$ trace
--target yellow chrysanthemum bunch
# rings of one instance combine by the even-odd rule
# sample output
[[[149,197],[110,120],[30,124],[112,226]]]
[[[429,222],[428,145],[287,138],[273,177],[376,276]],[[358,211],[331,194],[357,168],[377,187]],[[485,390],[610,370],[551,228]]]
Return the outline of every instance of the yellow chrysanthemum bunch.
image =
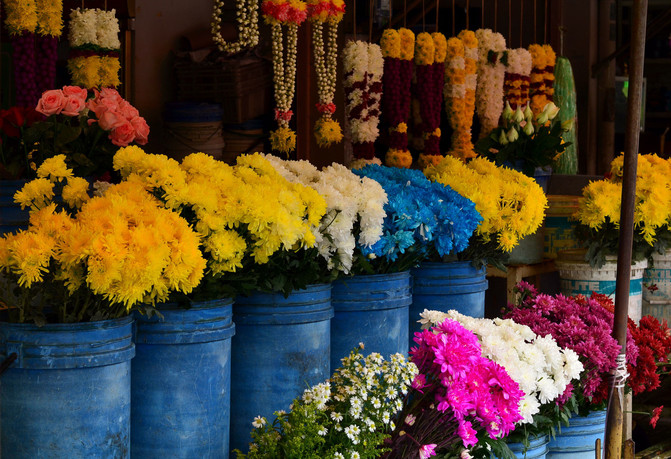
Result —
[[[663,229],[668,232],[671,221],[671,162],[656,155],[638,155],[637,171],[636,198],[634,216],[634,222],[635,228],[644,241],[650,246],[654,245],[659,230]],[[623,158],[622,154],[611,163],[611,178],[590,182],[583,190],[583,198],[575,215],[576,219],[582,224],[597,231],[611,223],[615,228],[619,227],[620,218],[623,166]]]
[[[547,199],[541,187],[532,179],[517,171],[503,167],[498,167],[493,163],[480,157],[474,159],[467,164],[452,156],[446,156],[438,165],[429,167],[424,171],[428,178],[451,187],[463,196],[473,201],[483,219],[476,232],[485,242],[495,238],[500,249],[509,253],[524,236],[534,233],[542,224],[547,206]]]
[[[167,301],[171,292],[176,291],[188,294],[200,283],[206,264],[199,248],[200,237],[182,217],[166,208],[137,181],[129,181],[108,187],[101,196],[89,197],[87,180],[72,175],[72,171],[65,166],[63,154],[45,161],[38,171],[39,178],[29,183],[15,195],[17,202],[31,207],[29,229],[0,238],[0,269],[26,291],[25,299],[35,295],[29,291],[35,287],[49,304],[55,308],[58,322],[76,322],[121,317],[138,305]],[[38,320],[33,308],[2,298],[8,305],[17,307],[19,322]],[[61,197],[70,210],[58,210],[57,204],[51,201],[54,185],[65,179]]]
[[[10,34],[17,35],[25,32],[32,33],[36,31],[38,24],[37,2],[34,0],[5,0],[4,5],[6,16],[4,22]]]
[[[236,166],[230,166],[203,153],[190,154],[180,163],[163,155],[146,154],[140,147],[130,146],[119,150],[114,158],[114,167],[128,181],[140,183],[165,202],[166,207],[192,216],[189,220],[201,236],[210,274],[216,276],[242,268],[246,257],[252,257],[248,262],[264,264],[279,250],[291,250],[314,246],[316,238],[314,233],[327,209],[323,198],[310,188],[288,182],[259,154],[240,156]]]

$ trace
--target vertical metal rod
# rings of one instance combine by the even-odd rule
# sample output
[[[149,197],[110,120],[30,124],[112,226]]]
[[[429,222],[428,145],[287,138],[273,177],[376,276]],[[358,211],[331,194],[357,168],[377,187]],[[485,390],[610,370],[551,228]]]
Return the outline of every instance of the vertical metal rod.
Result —
[[[520,47],[523,47],[523,30],[524,24],[523,20],[524,14],[524,0],[520,0],[520,29],[519,27],[520,35]]]
[[[403,22],[403,27],[405,28],[407,25],[407,0],[404,0],[404,5]]]
[[[537,31],[537,0],[533,0],[533,36],[532,43],[536,43]]]
[[[547,45],[547,39],[548,19],[548,0],[544,0],[544,34],[543,43]]]
[[[456,0],[452,0],[452,36],[455,36],[456,34],[456,21],[455,23],[456,18],[456,14],[455,4]]]
[[[640,124],[640,109],[641,105],[647,10],[647,0],[634,0],[632,8],[632,18],[631,47],[625,140],[624,166],[617,269],[613,337],[617,339],[621,347],[621,355],[626,355],[626,338],[633,238],[634,211]],[[606,442],[605,459],[619,459],[622,453],[624,392],[622,387],[617,387],[614,379],[611,384],[606,427]]]
[[[357,8],[356,4],[356,0],[353,0],[353,9],[352,7],[353,15],[353,29],[354,41],[358,40],[357,39],[357,29],[356,12],[356,8]],[[370,1],[372,0],[368,0]]]
[[[369,43],[372,42],[373,21],[374,13],[374,1],[376,0],[369,0],[369,39]]]
[[[470,19],[470,0],[466,0],[466,29],[469,29]]]
[[[426,32],[426,25],[425,20],[426,16],[425,9],[425,0],[422,0],[422,31],[425,32]]]
[[[508,0],[508,31],[509,41],[512,41],[512,0]]]
[[[494,24],[493,31],[496,32],[497,32],[498,12],[498,0],[494,0]]]
[[[482,0],[481,17],[481,23],[480,28],[485,28],[485,0]]]
[[[439,32],[439,14],[440,0],[436,0],[436,4],[435,9],[436,9],[435,14],[435,31],[438,32]]]

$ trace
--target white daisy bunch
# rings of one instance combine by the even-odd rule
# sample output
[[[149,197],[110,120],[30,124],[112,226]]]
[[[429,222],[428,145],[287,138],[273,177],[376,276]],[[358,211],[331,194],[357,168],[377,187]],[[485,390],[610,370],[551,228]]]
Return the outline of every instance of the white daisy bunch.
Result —
[[[83,9],[78,8],[71,10],[70,14],[69,31],[68,39],[71,47],[76,48],[87,44],[91,44],[101,48],[113,50],[120,49],[121,45],[118,36],[120,32],[120,28],[115,9],[112,9],[108,11],[99,9]]]
[[[251,48],[258,45],[259,39],[258,12],[258,0],[236,0],[236,17],[238,25],[238,40],[234,42],[227,42],[221,34],[221,29],[222,15],[224,4],[224,0],[215,0],[212,14],[211,31],[213,39],[219,50],[230,54],[239,52],[246,48]]]
[[[481,124],[481,130],[480,137],[484,137],[497,127],[503,108],[503,87],[505,72],[505,64],[501,61],[506,48],[505,38],[500,33],[496,33],[489,29],[478,29],[476,33],[478,44],[477,78],[476,97],[476,108]]]
[[[282,176],[291,182],[303,184],[314,189],[325,198],[327,205],[327,212],[323,218],[319,229],[314,232],[317,237],[317,248],[328,264],[328,269],[337,269],[347,274],[352,267],[354,252],[357,242],[363,246],[370,246],[379,240],[382,235],[385,214],[384,207],[387,201],[387,195],[379,183],[366,177],[359,177],[343,165],[335,163],[320,171],[308,161],[302,160],[298,161],[286,160],[270,155],[264,156]],[[354,233],[358,222],[358,235]]]
[[[343,62],[344,84],[346,99],[346,115],[348,119],[349,137],[353,144],[355,162],[358,167],[375,162],[381,164],[380,159],[376,162],[370,153],[373,144],[379,135],[379,128],[380,104],[382,93],[382,81],[384,62],[381,50],[379,45],[362,41],[349,41],[343,50],[342,56]]]
[[[578,379],[583,370],[583,366],[574,350],[561,348],[551,336],[541,337],[537,335],[527,326],[518,324],[510,319],[493,319],[475,318],[463,315],[454,310],[446,312],[425,310],[421,315],[420,323],[425,328],[441,323],[447,318],[459,321],[463,326],[478,336],[484,356],[503,366],[524,392],[525,396],[520,402],[520,411],[523,418],[518,424],[534,423],[533,415],[540,413],[542,405],[554,405],[556,399],[562,396],[573,379]]]
[[[386,360],[377,352],[364,357],[360,352],[362,345],[342,360],[342,367],[337,369],[330,380],[307,389],[300,398],[294,400],[289,413],[282,411],[275,412],[276,419],[270,424],[264,417],[258,416],[252,421],[252,442],[247,455],[238,452],[238,459],[258,459],[272,457],[299,457],[303,459],[370,459],[378,457],[383,442],[395,428],[394,419],[403,407],[405,397],[418,370],[416,366],[401,354],[392,355]]]

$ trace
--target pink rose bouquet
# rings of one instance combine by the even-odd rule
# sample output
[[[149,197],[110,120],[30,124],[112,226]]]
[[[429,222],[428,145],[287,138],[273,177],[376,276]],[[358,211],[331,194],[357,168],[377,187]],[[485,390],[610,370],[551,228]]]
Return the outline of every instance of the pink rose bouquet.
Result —
[[[21,165],[14,174],[16,178],[29,178],[34,176],[35,164],[58,154],[66,154],[68,164],[80,176],[99,176],[112,170],[112,158],[118,147],[125,147],[133,143],[144,145],[148,142],[149,127],[139,112],[114,89],[106,88],[99,91],[94,88],[91,94],[87,89],[77,86],[66,86],[61,89],[55,89],[44,92],[39,100],[35,109],[43,118],[21,131],[22,149],[9,153],[3,152],[3,163],[16,158]]]

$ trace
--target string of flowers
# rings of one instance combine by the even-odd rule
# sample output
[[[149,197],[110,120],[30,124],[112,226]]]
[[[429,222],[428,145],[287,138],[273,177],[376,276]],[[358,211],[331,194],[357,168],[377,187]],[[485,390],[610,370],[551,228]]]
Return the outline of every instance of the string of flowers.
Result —
[[[343,65],[346,106],[345,110],[348,122],[349,136],[352,143],[354,161],[349,165],[353,169],[359,168],[372,163],[381,164],[380,159],[375,157],[374,143],[379,134],[378,126],[380,113],[380,104],[382,93],[382,81],[384,62],[381,50],[379,45],[362,41],[349,41],[343,51]]]
[[[529,51],[523,48],[517,48],[508,50],[508,63],[505,74],[504,87],[505,99],[513,110],[524,106],[529,103],[530,76],[532,68],[532,57]]]
[[[466,98],[465,59],[465,49],[463,41],[457,37],[451,37],[447,41],[446,64],[444,90],[445,107],[449,122],[453,130],[451,155],[464,159],[475,156],[467,146],[470,142],[471,146],[470,129],[465,129],[467,114],[465,108]]]
[[[453,142],[452,146],[453,150],[459,152],[459,157],[465,158],[472,153],[473,147],[471,129],[475,113],[477,78],[478,48],[478,41],[474,32],[470,30],[462,30],[458,35],[464,45],[464,67],[465,89],[463,112],[463,116],[460,122],[460,130],[453,135]]]
[[[445,63],[447,52],[447,41],[443,33],[434,33],[430,34],[423,32],[417,36],[415,55],[416,88],[422,122],[423,152],[420,153],[418,163],[421,168],[437,163],[442,157],[440,149],[440,120],[442,108],[442,96],[445,73]]]
[[[108,11],[97,9],[82,9],[78,8],[71,11],[69,27],[69,40],[71,51],[67,66],[71,76],[73,84],[87,88],[102,87],[116,87],[120,85],[119,74],[120,70],[119,51],[121,46],[118,36],[120,29],[115,9]]]
[[[338,24],[342,21],[345,10],[345,4],[343,0],[308,0],[308,15],[312,23],[313,43],[313,54],[317,78],[318,102],[316,106],[321,115],[315,124],[314,133],[317,143],[321,147],[328,147],[333,144],[339,143],[343,138],[341,126],[332,116],[336,108],[333,100],[336,87],[338,46],[337,39]],[[324,24],[327,28],[326,43],[324,39]]]
[[[38,81],[38,90],[43,91],[53,88],[55,84],[56,73],[57,51],[58,39],[61,35],[63,27],[63,5],[62,0],[36,0],[38,23],[36,40],[36,44],[38,51],[35,55]]]
[[[259,39],[258,14],[258,0],[236,0],[236,16],[238,27],[238,37],[237,41],[231,42],[226,41],[221,34],[221,16],[224,6],[224,0],[214,0],[213,12],[212,13],[211,31],[213,39],[220,51],[230,54],[238,53],[244,48],[251,48],[258,45]]]
[[[5,12],[5,24],[7,28],[12,46],[12,65],[14,69],[14,84],[16,88],[16,105],[23,107],[30,107],[34,105],[36,100],[40,98],[41,91],[37,83],[37,74],[38,70],[35,51],[36,44],[37,18],[37,4],[35,0],[6,0],[4,4]]]
[[[383,86],[385,95],[383,108],[389,127],[389,148],[385,157],[385,162],[388,166],[404,168],[409,168],[412,163],[412,156],[408,149],[408,120],[410,113],[410,105],[411,99],[410,88],[412,79],[414,50],[415,46],[415,37],[413,32],[406,28],[402,28],[398,30],[386,29],[383,33],[380,44],[384,62]]]
[[[541,112],[548,102],[553,101],[554,89],[554,68],[556,61],[556,54],[549,45],[533,44],[529,46],[529,51],[532,57],[533,66],[530,77],[530,88],[531,106],[532,110],[536,115]]]
[[[262,12],[265,22],[271,25],[271,31],[273,62],[274,94],[276,106],[275,111],[275,119],[278,124],[278,128],[270,134],[270,141],[273,149],[287,155],[296,148],[296,133],[288,126],[293,114],[291,108],[295,93],[296,60],[297,54],[298,26],[307,19],[307,4],[301,0],[265,0],[262,5]],[[284,40],[283,28],[286,28],[286,58],[284,51]]]
[[[478,44],[478,57],[476,99],[476,107],[481,126],[480,138],[487,136],[498,124],[503,108],[503,85],[505,73],[505,67],[507,60],[505,39],[500,33],[496,33],[489,29],[479,29],[476,33]]]

